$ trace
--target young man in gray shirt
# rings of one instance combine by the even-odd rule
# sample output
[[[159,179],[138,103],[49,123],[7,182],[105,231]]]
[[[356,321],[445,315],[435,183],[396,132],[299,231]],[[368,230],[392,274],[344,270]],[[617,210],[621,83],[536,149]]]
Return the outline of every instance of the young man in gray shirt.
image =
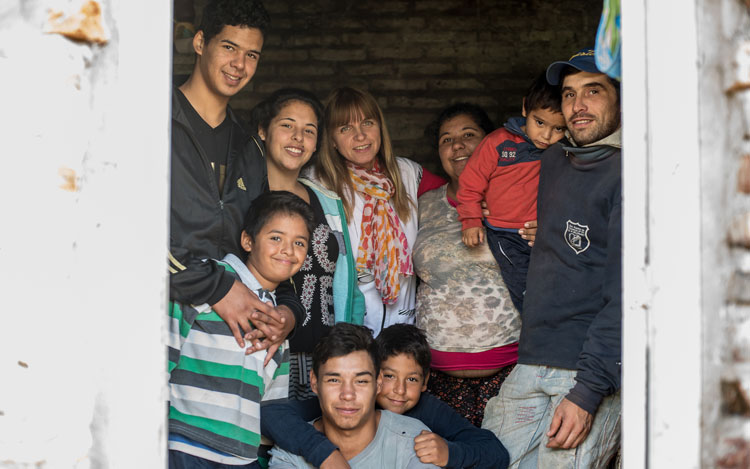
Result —
[[[318,396],[323,416],[311,424],[336,445],[352,469],[377,469],[388,468],[401,469],[434,468],[438,466],[421,463],[414,450],[414,438],[423,430],[429,430],[423,423],[415,419],[375,408],[376,397],[381,387],[377,349],[370,330],[364,327],[341,322],[334,326],[329,334],[318,343],[313,353],[313,369],[311,373],[311,388]],[[278,447],[273,447],[270,469],[308,469],[314,467],[303,458],[285,451]]]

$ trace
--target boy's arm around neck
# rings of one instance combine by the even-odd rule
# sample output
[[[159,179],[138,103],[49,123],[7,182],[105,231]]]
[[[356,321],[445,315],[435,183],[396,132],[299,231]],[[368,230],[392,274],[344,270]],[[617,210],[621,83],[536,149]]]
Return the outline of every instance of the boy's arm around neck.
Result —
[[[468,468],[481,469],[506,469],[509,464],[509,455],[506,449],[493,433],[489,430],[477,428],[446,404],[428,393],[422,393],[419,401],[415,407],[408,411],[405,415],[418,419],[428,426],[432,431],[445,439],[449,448],[449,460],[446,469]]]
[[[322,416],[318,400],[314,398],[303,401],[290,400],[284,403],[273,404],[262,407],[261,412],[261,433],[271,439],[274,444],[287,451],[301,456],[316,467],[320,466],[327,457],[338,448],[328,440],[324,434],[318,431],[308,422]]]
[[[296,329],[296,325],[301,324],[305,316],[305,309],[299,301],[294,288],[289,280],[287,280],[280,283],[277,287],[275,291],[277,305],[282,305],[288,307],[294,315],[295,321],[295,329],[286,337],[287,339],[291,337]]]

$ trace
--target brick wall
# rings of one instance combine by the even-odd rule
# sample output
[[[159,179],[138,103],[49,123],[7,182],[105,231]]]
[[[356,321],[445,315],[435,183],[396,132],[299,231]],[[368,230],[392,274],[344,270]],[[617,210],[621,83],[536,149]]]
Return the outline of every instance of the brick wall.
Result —
[[[444,106],[463,100],[483,105],[498,126],[509,117],[520,114],[521,97],[532,78],[552,61],[566,58],[580,48],[593,44],[602,4],[601,0],[562,2],[551,0],[460,1],[456,0],[352,1],[312,0],[303,2],[288,0],[265,1],[274,25],[267,36],[262,58],[255,78],[231,103],[243,116],[262,98],[280,87],[295,86],[310,89],[323,100],[333,87],[351,85],[367,89],[377,97],[384,111],[397,154],[410,157],[434,170],[438,165],[429,141],[423,137],[424,128]],[[193,62],[192,55],[175,53],[174,68],[176,74],[190,74]],[[194,0],[195,11],[198,17],[206,0]]]
[[[750,0],[723,0],[718,2],[703,2],[699,11],[699,40],[701,55],[701,157],[703,217],[704,263],[704,319],[703,466],[727,469],[750,468],[750,35]]]
[[[728,115],[737,118],[738,124],[729,124],[728,129],[737,131],[727,135],[729,152],[725,155],[730,170],[727,187],[729,193],[726,214],[732,220],[727,223],[729,256],[723,266],[731,271],[728,284],[725,290],[726,306],[721,317],[721,333],[723,346],[715,351],[719,359],[721,404],[716,425],[718,438],[717,467],[731,469],[750,468],[750,153],[750,57],[750,39],[746,36],[750,25],[750,1],[745,9],[739,11],[737,26],[727,42],[730,53],[734,55],[724,65],[725,76],[733,81],[726,91]]]

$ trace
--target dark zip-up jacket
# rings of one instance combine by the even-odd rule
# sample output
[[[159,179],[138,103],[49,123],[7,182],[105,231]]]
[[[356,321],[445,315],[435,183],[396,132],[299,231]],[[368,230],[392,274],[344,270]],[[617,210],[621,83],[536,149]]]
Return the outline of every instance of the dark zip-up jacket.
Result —
[[[200,145],[181,105],[177,89],[173,89],[172,101],[170,243],[169,260],[170,282],[170,300],[197,305],[205,303],[213,305],[223,298],[232,287],[235,278],[215,262],[207,259],[221,259],[230,252],[243,260],[246,256],[239,243],[244,218],[252,200],[268,189],[263,147],[258,137],[247,134],[231,109],[227,106],[227,113],[232,123],[223,194],[220,193],[209,158]],[[288,306],[298,319],[305,314],[289,282],[283,282],[277,289],[277,303]]]
[[[603,398],[620,389],[622,297],[621,248],[622,224],[621,201],[621,150],[613,146],[601,145],[580,148],[555,144],[543,153],[538,198],[538,213],[539,229],[531,255],[523,310],[518,363],[558,367],[577,371],[576,384],[566,398],[593,415]]]

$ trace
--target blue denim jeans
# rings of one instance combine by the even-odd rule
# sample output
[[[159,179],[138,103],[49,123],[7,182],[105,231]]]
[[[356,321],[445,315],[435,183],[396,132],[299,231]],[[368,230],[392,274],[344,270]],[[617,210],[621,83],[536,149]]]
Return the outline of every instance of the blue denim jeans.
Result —
[[[576,371],[553,367],[518,364],[505,381],[498,395],[487,403],[482,427],[494,432],[510,453],[510,469],[604,468],[619,446],[621,404],[619,391],[603,400],[594,417],[591,430],[586,438],[577,448],[565,449],[551,449],[546,447],[548,440],[546,433],[549,429],[555,409],[575,384]]]

